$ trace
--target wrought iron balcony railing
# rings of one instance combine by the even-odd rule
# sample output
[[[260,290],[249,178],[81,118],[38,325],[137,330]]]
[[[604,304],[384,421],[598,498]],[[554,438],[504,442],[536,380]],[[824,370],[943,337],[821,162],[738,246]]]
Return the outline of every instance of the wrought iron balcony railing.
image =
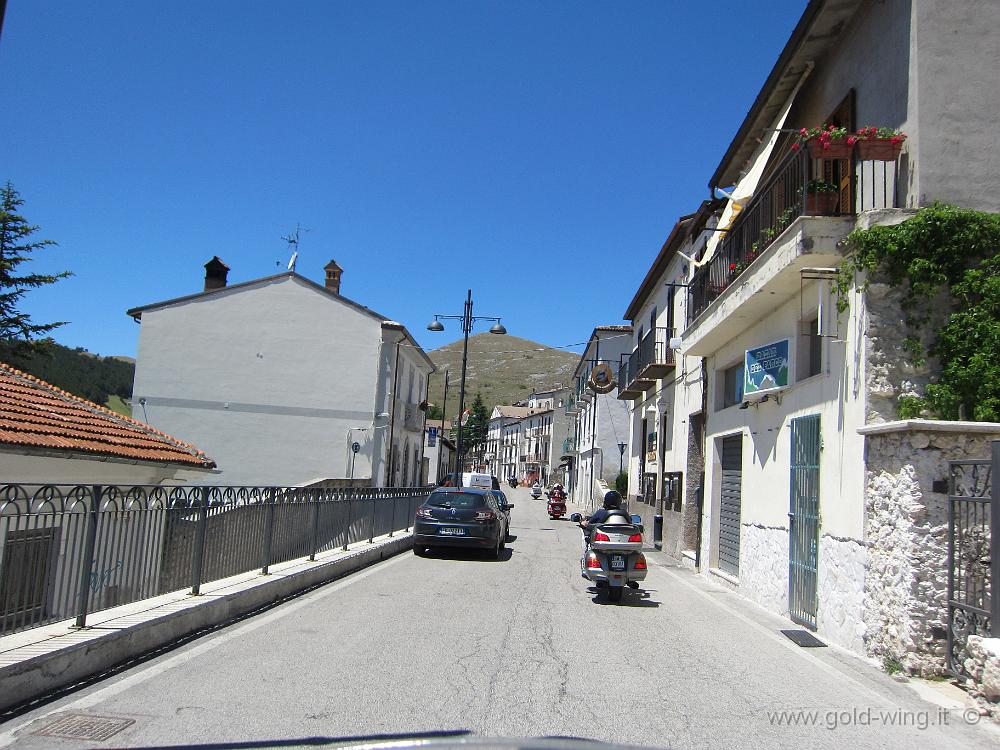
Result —
[[[897,207],[897,162],[861,161],[857,159],[812,159],[807,149],[790,152],[771,172],[771,176],[763,183],[726,232],[713,257],[694,274],[689,284],[688,325],[716,299],[799,217],[805,215],[853,215],[860,206],[862,210]]]
[[[619,398],[625,400],[635,400],[659,378],[675,367],[674,351],[670,348],[669,343],[674,334],[673,328],[658,327],[647,332],[640,340],[639,345],[622,362],[619,368]]]

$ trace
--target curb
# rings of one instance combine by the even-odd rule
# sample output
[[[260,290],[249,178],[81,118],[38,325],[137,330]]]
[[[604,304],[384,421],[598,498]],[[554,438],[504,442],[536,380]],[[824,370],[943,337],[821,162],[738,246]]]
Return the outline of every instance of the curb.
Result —
[[[262,576],[255,586],[217,596],[205,595],[205,601],[154,616],[149,619],[106,632],[81,642],[71,643],[51,651],[0,667],[0,711],[21,706],[56,690],[70,686],[115,668],[131,660],[170,645],[201,630],[217,626],[269,606],[303,591],[338,579],[412,548],[412,536],[406,534],[381,541],[328,562],[321,562],[308,568],[273,576]]]

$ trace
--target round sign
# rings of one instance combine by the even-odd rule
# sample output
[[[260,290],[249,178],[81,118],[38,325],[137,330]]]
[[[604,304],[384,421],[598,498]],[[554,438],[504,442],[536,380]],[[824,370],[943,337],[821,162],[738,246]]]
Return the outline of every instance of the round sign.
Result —
[[[360,451],[361,447],[360,443],[355,441],[356,442],[353,442],[351,447],[352,451],[356,454]]]
[[[600,363],[593,368],[587,385],[597,393],[604,394],[608,393],[614,389],[616,385],[611,367],[606,363]]]

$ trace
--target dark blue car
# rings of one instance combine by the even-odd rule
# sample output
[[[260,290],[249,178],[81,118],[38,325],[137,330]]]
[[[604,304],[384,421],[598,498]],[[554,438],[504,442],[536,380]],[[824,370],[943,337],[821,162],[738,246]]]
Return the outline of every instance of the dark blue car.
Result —
[[[440,547],[466,547],[488,550],[499,559],[504,548],[508,531],[507,508],[503,508],[497,493],[491,490],[474,488],[437,488],[421,506],[417,507],[414,525],[414,553],[421,556],[427,548]]]

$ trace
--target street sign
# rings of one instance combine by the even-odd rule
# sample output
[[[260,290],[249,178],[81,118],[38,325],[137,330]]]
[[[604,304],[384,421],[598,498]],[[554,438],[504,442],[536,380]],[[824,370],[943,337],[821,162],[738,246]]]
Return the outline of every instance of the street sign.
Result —
[[[351,446],[352,452],[356,454],[360,451],[361,447],[360,443],[356,441],[354,442],[353,442]]]
[[[789,371],[789,339],[783,339],[764,346],[746,350],[745,355],[744,382],[744,394],[748,395],[773,391],[787,387]]]
[[[593,391],[600,394],[604,394],[608,393],[614,389],[616,385],[613,373],[609,365],[602,362],[595,366],[591,373],[588,385]]]
[[[428,428],[428,447],[435,447],[436,443],[438,428],[433,426]]]

